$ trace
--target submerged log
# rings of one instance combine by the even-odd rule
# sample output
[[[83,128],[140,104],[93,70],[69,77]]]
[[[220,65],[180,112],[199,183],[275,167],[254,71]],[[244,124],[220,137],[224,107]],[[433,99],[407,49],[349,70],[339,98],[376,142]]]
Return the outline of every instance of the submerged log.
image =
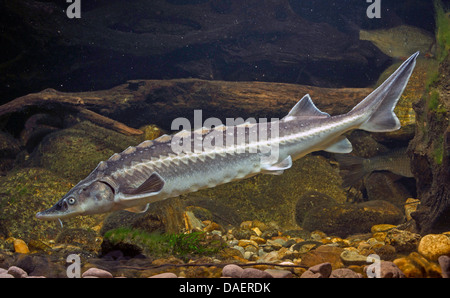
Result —
[[[416,111],[418,121],[417,121],[415,137],[411,142],[409,147],[412,163],[411,162],[412,170],[417,182],[417,195],[421,202],[416,212],[411,214],[422,234],[450,231],[450,130],[449,122],[450,100],[450,84],[447,78],[450,74],[450,58],[448,57],[439,65],[439,79],[432,85],[428,94],[424,95],[414,108]]]
[[[259,118],[280,118],[286,115],[299,99],[309,93],[319,109],[332,115],[348,112],[353,106],[370,93],[372,89],[366,88],[322,88],[309,86],[279,83],[210,81],[195,79],[177,79],[175,80],[133,80],[108,90],[72,93],[60,92],[53,89],[48,89],[21,97],[0,106],[0,118],[13,113],[24,112],[30,109],[34,111],[42,111],[63,110],[89,120],[99,125],[127,134],[141,134],[136,128],[149,124],[156,124],[166,129],[171,130],[171,121],[178,117],[185,117],[193,123],[193,110],[202,109],[202,118],[214,117],[218,118],[225,123],[225,118],[236,118],[241,117],[245,120],[250,117]]]

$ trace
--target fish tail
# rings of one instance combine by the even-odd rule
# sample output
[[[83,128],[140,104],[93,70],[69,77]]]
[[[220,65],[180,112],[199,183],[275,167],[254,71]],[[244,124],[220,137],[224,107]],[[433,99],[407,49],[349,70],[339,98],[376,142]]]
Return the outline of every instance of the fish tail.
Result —
[[[350,111],[349,113],[360,113],[366,116],[362,118],[366,120],[357,128],[372,132],[385,132],[397,130],[401,127],[400,122],[394,112],[394,109],[408,82],[416,63],[416,59],[420,52],[417,52],[410,57],[385,81],[376,89]]]
[[[352,186],[357,184],[357,182],[364,178],[364,176],[370,172],[364,167],[364,163],[365,159],[364,158],[351,155],[347,154],[336,154],[336,160],[338,161],[341,172],[341,175],[343,179],[343,187],[347,187]]]

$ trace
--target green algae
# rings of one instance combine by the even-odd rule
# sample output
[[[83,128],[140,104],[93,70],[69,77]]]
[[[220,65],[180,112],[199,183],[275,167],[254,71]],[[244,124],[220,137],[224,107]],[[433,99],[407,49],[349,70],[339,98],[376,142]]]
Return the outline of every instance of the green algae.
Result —
[[[450,17],[449,13],[444,10],[441,0],[435,0],[434,3],[435,11],[436,33],[436,39],[438,46],[438,53],[437,57],[438,61],[443,62],[449,54],[450,48]]]
[[[104,239],[110,241],[112,245],[116,245],[120,243],[126,243],[137,246],[139,248],[146,254],[156,258],[171,256],[176,256],[184,259],[188,259],[193,255],[209,255],[217,253],[224,247],[224,243],[220,239],[212,240],[206,240],[206,235],[204,232],[200,232],[173,234],[149,233],[142,230],[123,227],[111,230],[110,230],[104,234]]]

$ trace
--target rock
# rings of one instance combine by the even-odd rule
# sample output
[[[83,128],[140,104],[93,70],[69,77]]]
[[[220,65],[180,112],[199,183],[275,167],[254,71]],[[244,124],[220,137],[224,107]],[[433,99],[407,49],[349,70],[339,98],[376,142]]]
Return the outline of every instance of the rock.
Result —
[[[441,268],[443,278],[450,278],[450,257],[448,256],[443,255],[438,258],[438,262]]]
[[[100,269],[96,268],[91,268],[87,270],[82,274],[82,278],[90,277],[107,278],[112,278],[113,276],[111,273],[105,270]]]
[[[356,204],[341,204],[311,209],[306,215],[303,222],[303,228],[309,230],[320,230],[328,234],[336,235],[343,238],[349,235],[369,232],[372,226],[383,223],[398,224],[403,218],[403,213],[395,206],[388,202],[379,200],[380,201],[372,201]]]
[[[418,252],[430,260],[435,261],[442,255],[446,255],[450,256],[450,237],[446,235],[442,234],[428,234],[423,237],[420,241],[418,248]]]
[[[365,266],[364,268],[364,272],[370,277],[383,278],[404,278],[405,276],[403,272],[392,262],[386,261],[379,261],[381,262],[376,262],[373,264],[369,266]]]
[[[210,222],[206,224],[205,222],[203,223],[207,225],[202,229],[206,232],[218,231],[222,230],[221,226],[218,224],[214,222]]]
[[[154,275],[149,277],[150,278],[178,278],[176,274],[169,272],[167,273],[163,273]]]
[[[308,270],[306,271],[305,272],[301,274],[300,278],[323,278],[323,276],[319,273],[314,273]]]
[[[428,261],[426,258],[416,252],[413,252],[406,257],[395,259],[393,262],[405,275],[408,278],[436,278],[441,277],[441,271],[439,267],[436,263]]]
[[[189,231],[200,231],[206,226],[196,217],[195,217],[194,213],[190,211],[186,211],[183,216],[184,216],[188,232]]]
[[[27,245],[23,240],[19,239],[15,239],[13,243],[15,252],[20,253],[26,254],[30,252],[28,247]]]
[[[415,233],[410,232],[405,230],[400,230],[395,228],[388,231],[385,238],[385,243],[391,245],[395,248],[397,252],[405,253],[409,253],[416,250],[420,240],[420,235]]]
[[[98,233],[91,229],[69,228],[64,228],[58,235],[55,240],[55,242],[60,244],[77,245],[85,251],[89,251],[95,253],[99,253],[101,248],[101,242]]]
[[[339,255],[343,252],[342,248],[323,245],[315,249],[304,254],[301,259],[301,265],[309,267],[323,263],[330,262],[333,269],[336,269],[344,266]]]
[[[241,239],[240,241],[239,239],[238,246],[240,246],[246,248],[248,246],[252,246],[256,248],[258,248],[258,244],[255,241],[246,239]]]
[[[412,195],[404,185],[398,180],[398,176],[389,172],[373,172],[368,177],[364,179],[364,183],[369,201],[380,200],[386,201],[390,203],[399,208],[403,209],[404,204],[407,198],[411,197]]]
[[[45,137],[38,147],[30,157],[30,165],[47,169],[55,173],[61,177],[68,179],[73,183],[77,183],[84,178],[97,166],[100,161],[108,159],[113,153],[120,152],[130,146],[136,145],[143,141],[142,136],[126,136],[117,132],[95,125],[88,121],[83,121],[69,128],[52,133]]]
[[[270,274],[274,278],[291,278],[293,275],[291,271],[280,269],[266,269],[264,271]]]
[[[61,259],[66,259],[69,253],[62,251],[52,251],[52,255],[38,254],[17,254],[13,264],[27,272],[29,276],[44,276],[50,278],[67,278],[67,269],[66,265],[60,262]]]
[[[336,200],[329,196],[325,194],[315,191],[308,191],[301,196],[296,203],[295,208],[295,220],[299,226],[303,226],[303,221],[305,216],[311,208],[320,207],[326,207],[337,204]]]
[[[233,264],[230,264],[223,267],[222,272],[222,276],[225,277],[236,278],[240,278],[244,269],[241,267],[237,265]]]
[[[0,174],[3,175],[8,171],[13,168],[15,157],[19,154],[20,150],[20,145],[18,141],[13,137],[11,135],[4,132],[0,131]]]
[[[340,268],[332,271],[329,277],[330,278],[362,278],[363,276],[359,273],[357,273],[350,269],[346,268]]]
[[[244,221],[240,224],[240,228],[245,230],[249,230],[251,229],[253,224],[252,221]]]
[[[240,253],[243,257],[245,253],[245,249],[241,246],[238,245],[234,246],[231,248],[239,252],[240,252]]]
[[[386,232],[392,229],[397,227],[398,226],[387,224],[378,224],[380,225],[375,225],[371,227],[371,233],[374,234],[380,232]]]
[[[259,258],[258,262],[270,263],[274,263],[279,260],[280,260],[279,257],[278,251],[270,251]]]
[[[227,277],[236,278],[240,278],[244,269],[243,270],[240,266],[232,264],[230,264],[225,266],[224,266],[222,270],[222,276]]]
[[[6,273],[11,275],[15,278],[24,278],[28,277],[28,274],[23,269],[16,266],[11,266]]]
[[[345,265],[349,266],[350,265],[366,265],[367,263],[367,257],[359,254],[357,251],[349,250],[345,250],[341,253],[340,257],[344,264]]]
[[[307,270],[315,274],[320,274],[320,277],[323,278],[328,278],[330,275],[332,271],[332,267],[331,263],[327,262],[326,263],[322,263],[311,267]]]
[[[416,211],[419,204],[420,204],[420,199],[408,198],[405,203],[404,210],[406,218],[407,222],[408,221],[412,219],[411,214],[412,213]]]
[[[396,248],[391,245],[381,245],[383,246],[378,246],[373,248],[376,254],[380,256],[380,259],[387,261],[391,261],[395,259],[396,255]]]
[[[264,271],[258,269],[252,268],[244,268],[240,277],[241,278],[273,278],[272,275]]]

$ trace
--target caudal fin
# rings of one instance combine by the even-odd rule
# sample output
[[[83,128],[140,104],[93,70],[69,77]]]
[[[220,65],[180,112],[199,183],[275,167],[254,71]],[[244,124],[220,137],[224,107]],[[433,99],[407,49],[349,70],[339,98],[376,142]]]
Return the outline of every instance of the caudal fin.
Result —
[[[396,130],[400,128],[400,122],[394,112],[394,109],[408,82],[416,63],[416,59],[420,52],[417,52],[410,57],[387,79],[375,90],[371,93],[362,101],[351,110],[350,113],[362,113],[370,116],[369,118],[358,127],[361,129],[372,132],[386,132]]]

